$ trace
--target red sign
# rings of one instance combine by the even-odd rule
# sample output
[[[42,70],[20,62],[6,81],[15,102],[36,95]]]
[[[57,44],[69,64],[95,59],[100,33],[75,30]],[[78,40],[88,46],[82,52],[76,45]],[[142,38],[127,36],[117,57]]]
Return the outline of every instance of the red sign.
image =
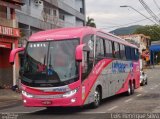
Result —
[[[3,35],[15,37],[20,37],[20,33],[19,29],[9,27],[1,26],[0,27],[0,35]]]
[[[11,49],[11,44],[10,43],[6,43],[0,42],[0,47],[3,48],[7,48]]]

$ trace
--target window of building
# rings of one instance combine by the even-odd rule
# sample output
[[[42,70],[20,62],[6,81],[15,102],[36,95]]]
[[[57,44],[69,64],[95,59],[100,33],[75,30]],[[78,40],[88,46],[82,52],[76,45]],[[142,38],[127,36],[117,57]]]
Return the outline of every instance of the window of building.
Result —
[[[65,20],[65,15],[63,14],[59,14],[59,19],[64,20]]]
[[[84,13],[84,12],[83,8],[80,8],[80,13]]]
[[[57,16],[57,14],[58,14],[56,9],[53,9],[53,16]]]
[[[1,6],[0,7],[0,18],[7,18],[7,7]]]
[[[44,13],[50,15],[51,13],[51,12],[50,8],[44,8]]]

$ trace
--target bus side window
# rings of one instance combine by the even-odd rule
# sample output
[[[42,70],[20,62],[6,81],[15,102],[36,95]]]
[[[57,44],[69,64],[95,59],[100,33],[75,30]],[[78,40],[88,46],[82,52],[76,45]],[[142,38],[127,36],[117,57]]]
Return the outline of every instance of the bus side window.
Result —
[[[82,65],[83,66],[82,71],[82,80],[85,80],[91,71],[92,71],[94,59],[94,36],[92,35],[86,35],[88,36],[84,37],[83,41],[86,45],[83,50],[83,54]]]
[[[105,44],[104,43],[104,39],[103,39],[99,37],[97,37],[96,42],[96,60],[102,60],[100,59],[104,58],[105,54],[105,49],[104,48]]]
[[[131,48],[129,46],[125,46],[125,50],[126,58],[127,60],[131,60],[132,59],[131,56]]]
[[[119,43],[113,42],[113,48],[112,46],[113,50],[113,54],[114,58],[120,59],[120,48]]]
[[[132,60],[136,60],[135,55],[135,48],[131,48],[131,56]]]
[[[105,56],[110,58],[114,57],[112,55],[112,42],[106,39],[105,40],[105,45],[106,51]]]
[[[125,49],[124,45],[120,44],[120,49],[121,59],[124,60],[126,59],[125,50]]]
[[[88,55],[87,51],[83,51],[83,61],[82,59],[83,63],[82,61],[83,70],[82,73],[85,74],[88,70]]]
[[[135,49],[135,60],[137,61],[139,58],[139,53],[138,49]]]

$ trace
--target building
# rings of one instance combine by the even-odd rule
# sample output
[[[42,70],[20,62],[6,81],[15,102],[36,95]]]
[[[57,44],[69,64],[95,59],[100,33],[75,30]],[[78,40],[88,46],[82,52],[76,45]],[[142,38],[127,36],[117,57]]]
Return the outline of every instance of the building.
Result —
[[[22,6],[21,0],[12,0],[8,1],[4,0],[0,0],[0,88],[7,87],[9,87],[16,84],[17,75],[16,71],[17,65],[18,67],[18,62],[15,63],[14,66],[10,65],[9,63],[9,59],[10,51],[15,48],[18,47],[18,40],[20,36],[20,33],[18,27],[17,29],[17,24],[15,14],[15,9],[21,9],[21,4]],[[19,57],[15,58],[18,59],[18,58]]]
[[[62,27],[66,27],[81,26],[85,25],[85,0],[23,0],[24,4],[21,10],[16,10],[16,14],[18,22],[19,27],[23,33],[24,39],[26,39],[33,33],[41,30],[58,28]]]
[[[138,46],[139,48],[140,53],[142,53],[142,51],[147,50],[149,48],[150,44],[150,37],[148,36],[146,36],[142,34],[130,34],[132,35],[127,35],[119,36],[129,42]]]

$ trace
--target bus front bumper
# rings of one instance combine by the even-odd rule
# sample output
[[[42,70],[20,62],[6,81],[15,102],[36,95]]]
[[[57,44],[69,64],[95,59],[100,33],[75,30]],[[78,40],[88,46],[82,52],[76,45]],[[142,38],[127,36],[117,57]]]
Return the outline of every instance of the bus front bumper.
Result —
[[[80,96],[79,97],[78,93],[72,96],[68,97],[62,97],[56,98],[54,97],[52,98],[47,95],[42,95],[38,97],[35,96],[35,98],[33,95],[29,95],[27,96],[22,93],[22,97],[24,106],[31,107],[53,107],[51,106],[55,107],[53,106],[57,107],[62,106],[62,107],[69,106],[80,106],[82,105],[81,101],[82,103]]]

